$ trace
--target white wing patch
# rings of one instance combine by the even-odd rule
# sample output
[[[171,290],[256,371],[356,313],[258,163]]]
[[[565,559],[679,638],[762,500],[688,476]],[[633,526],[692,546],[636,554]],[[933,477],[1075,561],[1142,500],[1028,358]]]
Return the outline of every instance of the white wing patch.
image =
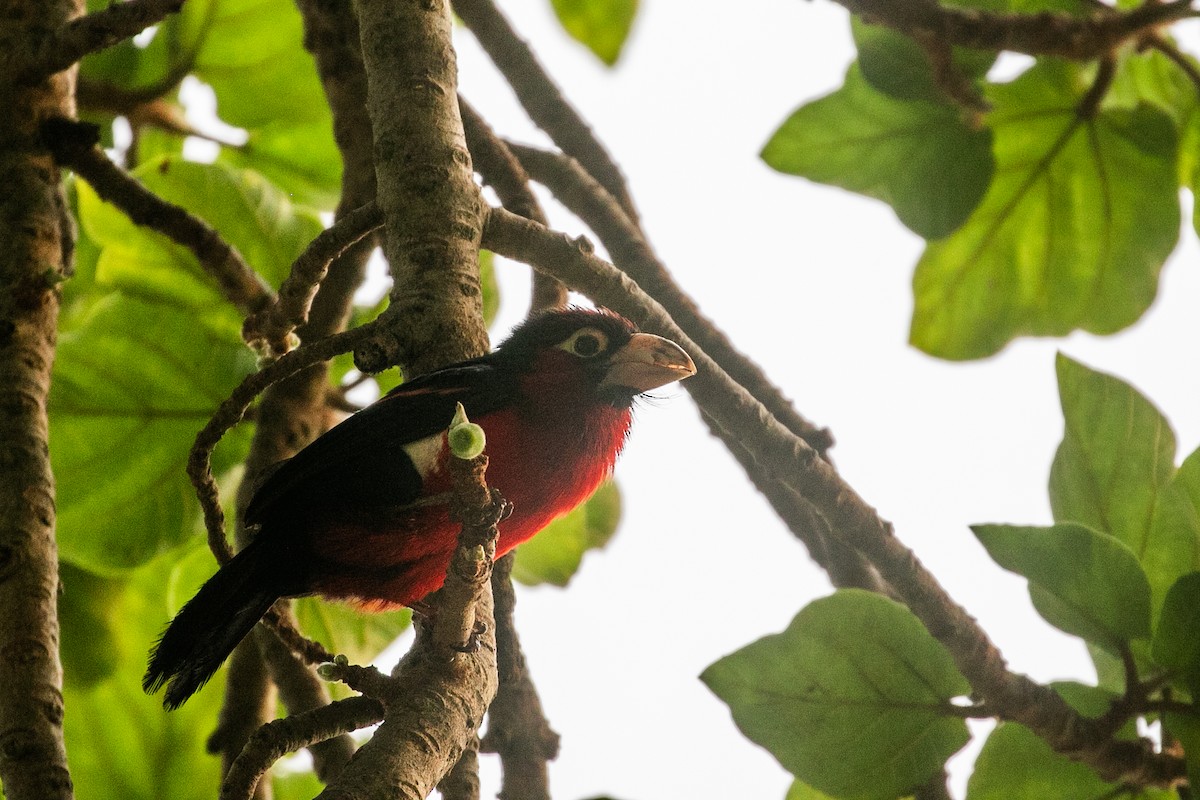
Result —
[[[436,470],[439,464],[446,445],[446,433],[438,433],[403,446],[404,451],[423,480]]]

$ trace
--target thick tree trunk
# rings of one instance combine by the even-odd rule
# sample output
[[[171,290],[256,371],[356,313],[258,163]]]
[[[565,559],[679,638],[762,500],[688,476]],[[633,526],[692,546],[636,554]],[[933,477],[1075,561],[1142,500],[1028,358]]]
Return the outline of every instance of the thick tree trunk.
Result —
[[[38,142],[38,126],[46,117],[73,115],[74,70],[68,70],[34,84],[14,81],[18,57],[0,66],[0,205],[0,781],[9,800],[72,797],[62,733],[63,700],[56,599],[58,590],[54,482],[49,463],[47,406],[59,302],[58,286],[69,270],[74,235],[65,207],[57,166]],[[82,3],[71,0],[0,0],[0,53],[19,54],[42,35],[83,12]]]

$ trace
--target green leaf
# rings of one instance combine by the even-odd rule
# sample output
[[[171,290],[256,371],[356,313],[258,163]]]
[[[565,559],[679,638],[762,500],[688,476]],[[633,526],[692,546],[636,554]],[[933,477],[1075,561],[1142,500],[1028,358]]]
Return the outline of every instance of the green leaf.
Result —
[[[261,174],[286,193],[292,201],[325,210],[332,209],[339,200],[341,189],[342,163],[340,153],[330,151],[327,147],[331,122],[324,120],[304,123],[284,120],[265,124],[250,130],[247,141],[243,145],[224,147],[220,150],[220,161],[238,168],[248,168]]]
[[[211,16],[219,0],[189,0],[179,11],[168,16],[157,25],[149,41],[139,45],[128,39],[88,55],[80,63],[80,79],[101,93],[113,86],[118,97],[128,95],[132,98],[146,102],[164,98],[175,90],[181,80],[190,70],[197,52],[208,32]],[[112,5],[106,0],[88,3],[89,9],[96,12]],[[110,123],[114,115],[104,110],[105,122]]]
[[[330,119],[330,114],[312,57],[303,46],[303,22],[294,4],[278,0],[221,0],[216,8],[209,32],[196,58],[195,73],[217,92],[219,116],[229,124],[248,129],[257,128],[279,120],[298,122],[316,122]]]
[[[1176,169],[1178,139],[1172,119],[1152,106],[1105,110],[1088,120],[1076,112],[1082,87],[1071,67],[1045,60],[1011,83],[993,87],[989,96],[995,107],[988,120],[995,136],[996,173],[984,198],[963,226],[947,239],[930,243],[915,269],[911,344],[930,354],[950,360],[991,356],[1018,335],[1065,335],[1076,328],[1107,335],[1135,322],[1155,298],[1160,268],[1174,247],[1179,231],[1179,197]]]
[[[284,774],[277,772],[273,773],[272,782],[272,793],[275,800],[309,800],[319,795],[324,788],[324,784],[309,770],[304,772],[291,772]]]
[[[52,465],[58,481],[58,533],[61,558],[95,572],[106,573],[134,568],[192,535],[197,517],[194,495],[185,472],[186,459],[195,435],[238,381],[255,369],[254,355],[240,343],[235,332],[210,328],[179,308],[145,302],[116,294],[99,301],[84,321],[60,337],[49,404]],[[239,429],[223,446],[241,451],[247,446],[247,434]]]
[[[331,653],[346,655],[353,664],[369,664],[411,624],[411,612],[407,609],[383,612],[365,612],[345,603],[333,603],[314,598],[301,598],[293,604],[301,631],[325,645]]]
[[[561,587],[566,586],[579,568],[585,551],[604,548],[614,535],[622,513],[620,493],[615,483],[610,481],[601,485],[589,500],[553,522],[534,537],[517,548],[512,574],[514,579],[526,585],[550,584]]]
[[[1200,640],[1196,633],[1200,628],[1200,571],[1182,576],[1167,592],[1159,621],[1152,644],[1152,656],[1158,664],[1180,674],[1194,695],[1200,686]]]
[[[946,103],[947,99],[937,84],[927,55],[913,39],[883,26],[864,22],[862,17],[856,15],[851,17],[851,30],[858,53],[858,62],[864,78],[877,90],[899,100],[921,100]],[[976,81],[983,78],[996,59],[995,53],[956,47],[952,51],[953,65],[966,80]],[[963,3],[946,0],[946,6],[963,6],[992,11],[1003,10],[1006,3],[1001,0]]]
[[[800,780],[828,794],[858,800],[891,800],[930,779],[969,738],[964,720],[949,709],[950,701],[971,691],[946,652],[907,609],[881,596],[858,590],[843,590],[805,607],[783,633],[766,637],[710,665],[700,677],[731,709],[735,722],[747,737],[766,748]]]
[[[58,599],[58,616],[60,631],[60,649],[66,685],[84,689],[94,686],[113,675],[119,667],[119,653],[116,645],[121,621],[119,614],[125,582],[102,577],[78,568],[63,561],[59,565],[60,593]]]
[[[1075,521],[1119,538],[1141,559],[1146,552],[1153,512],[1160,493],[1174,472],[1175,437],[1169,425],[1160,412],[1132,386],[1112,376],[1092,370],[1060,353],[1055,362],[1065,425],[1064,436],[1052,464],[1049,485],[1051,506],[1056,521]]]
[[[76,233],[74,257],[74,273],[69,280],[62,284],[62,296],[59,318],[59,331],[70,329],[77,320],[84,318],[97,299],[95,292],[95,274],[101,251],[99,244],[92,239],[81,225]],[[67,194],[73,218],[79,220],[80,193],[85,185],[71,177],[67,183]]]
[[[236,248],[250,266],[276,287],[289,272],[291,263],[324,226],[314,213],[294,207],[291,201],[258,174],[214,164],[202,164],[166,157],[146,163],[132,173],[150,190],[168,202],[183,206],[218,230],[224,239]],[[86,184],[80,184],[81,225],[102,248],[96,279],[102,286],[202,309],[224,304],[214,281],[202,269],[191,252],[157,233],[134,224],[120,211],[100,200]],[[240,314],[230,307],[227,313],[231,326],[240,329]]]
[[[775,132],[762,150],[762,159],[773,169],[864,194],[890,204],[904,224],[927,239],[945,236],[960,226],[984,194],[993,173],[990,131],[970,129],[953,106],[926,101],[900,102],[869,87],[857,66],[851,66],[842,89],[799,108]]]
[[[1180,67],[1159,50],[1150,50],[1142,52],[1129,51],[1123,54],[1119,61],[1115,77],[1103,100],[1103,107],[1132,110],[1144,103],[1150,104],[1172,117],[1178,125],[1191,115],[1197,104],[1195,89],[1190,80]],[[1190,56],[1184,55],[1185,59],[1196,66],[1196,60]]]
[[[785,800],[836,800],[831,796],[812,787],[800,781],[794,781],[790,787],[786,795]]]
[[[172,614],[163,590],[180,554],[172,551],[129,574],[118,600],[105,612],[116,638],[113,646],[119,668],[109,678],[85,688],[69,682],[64,689],[65,706],[64,731],[76,793],[83,797],[121,797],[127,800],[209,800],[217,794],[221,771],[220,760],[206,753],[205,741],[215,728],[223,689],[224,671],[181,709],[167,714],[161,707],[161,698],[144,695],[140,684],[149,648]]]
[[[1139,792],[1117,784],[1105,783],[1088,767],[1056,753],[1040,738],[1026,728],[1016,723],[1002,722],[991,733],[977,759],[967,789],[967,800],[1093,800],[1108,797],[1139,798],[1143,800],[1169,800],[1175,797],[1173,792],[1165,790],[1143,790]],[[1102,714],[1118,695],[1075,684],[1054,686],[1080,712],[1092,716]]]
[[[498,311],[500,302],[499,287],[494,270],[494,255],[491,251],[481,250],[479,256],[480,279],[482,299],[482,310],[485,326],[490,328]]]
[[[1039,613],[1049,622],[1062,630],[1108,648],[1150,635],[1150,593],[1148,581],[1135,556],[1126,545],[1115,538],[1075,523],[1061,523],[1048,528],[995,525],[975,525],[972,530],[997,564],[1029,579],[1031,597]]]
[[[1150,581],[1154,608],[1159,609],[1168,590],[1181,576],[1200,569],[1200,450],[1196,450],[1188,456],[1166,485],[1159,491],[1153,513],[1149,534],[1141,559]]]
[[[623,46],[627,38],[638,10],[639,0],[551,0],[551,4],[564,30],[573,38],[584,45],[608,66],[613,66],[619,58]]]
[[[335,202],[340,190],[341,158],[333,139],[331,114],[311,56],[303,46],[303,24],[294,3],[283,0],[221,0],[213,17],[211,29],[195,59],[195,74],[212,87],[217,97],[218,115],[227,123],[248,130],[251,139],[240,152],[222,151],[222,158],[263,172],[298,201],[327,209]]]

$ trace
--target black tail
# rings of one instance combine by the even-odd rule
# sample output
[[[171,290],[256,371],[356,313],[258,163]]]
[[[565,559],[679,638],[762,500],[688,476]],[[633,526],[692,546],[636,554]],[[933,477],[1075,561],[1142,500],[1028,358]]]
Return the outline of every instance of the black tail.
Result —
[[[167,685],[163,706],[169,710],[176,709],[209,680],[237,645],[250,631],[282,593],[271,578],[271,559],[265,549],[252,543],[218,571],[177,614],[151,652],[143,687],[150,694]]]

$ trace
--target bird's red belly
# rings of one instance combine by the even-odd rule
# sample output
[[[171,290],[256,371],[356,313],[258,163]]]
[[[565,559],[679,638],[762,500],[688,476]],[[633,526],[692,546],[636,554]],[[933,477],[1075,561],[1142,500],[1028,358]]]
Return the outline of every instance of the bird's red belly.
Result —
[[[315,558],[311,581],[312,590],[326,597],[364,602],[368,607],[407,606],[441,587],[462,526],[451,521],[445,498],[450,486],[445,470],[437,468],[426,477],[423,501],[400,508],[351,510],[307,520],[308,543]],[[610,473],[628,427],[628,411],[608,409],[583,430],[573,429],[566,435],[554,435],[552,426],[527,424],[515,410],[493,414],[481,421],[488,438],[488,482],[514,506],[511,515],[499,525],[498,558],[586,499]],[[443,451],[440,464],[449,456]]]

